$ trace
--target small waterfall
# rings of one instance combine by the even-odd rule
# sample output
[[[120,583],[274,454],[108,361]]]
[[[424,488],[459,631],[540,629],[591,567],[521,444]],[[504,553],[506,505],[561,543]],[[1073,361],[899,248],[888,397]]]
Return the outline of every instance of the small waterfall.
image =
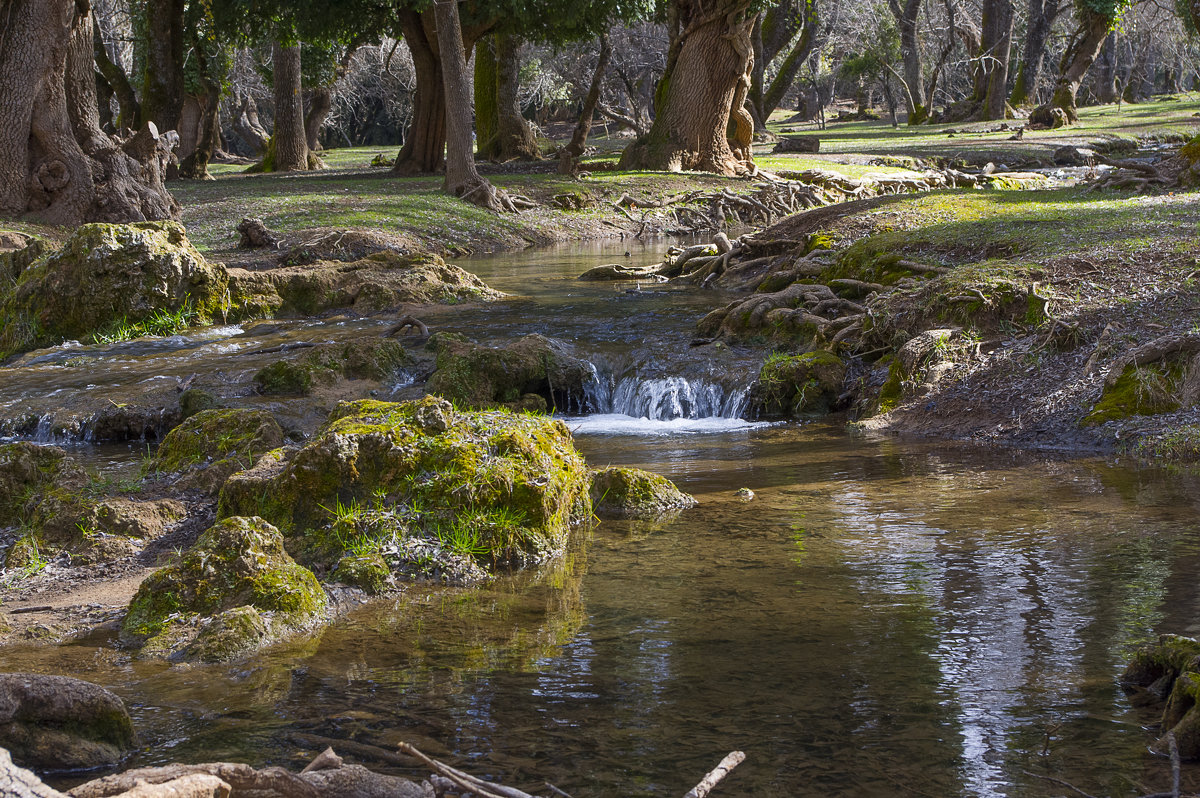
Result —
[[[748,386],[730,388],[718,382],[700,377],[690,379],[680,376],[645,378],[638,376],[626,376],[616,379],[595,371],[589,384],[585,387],[587,412],[601,414],[615,414],[655,421],[672,421],[678,419],[722,418],[729,419],[740,419],[748,406]]]

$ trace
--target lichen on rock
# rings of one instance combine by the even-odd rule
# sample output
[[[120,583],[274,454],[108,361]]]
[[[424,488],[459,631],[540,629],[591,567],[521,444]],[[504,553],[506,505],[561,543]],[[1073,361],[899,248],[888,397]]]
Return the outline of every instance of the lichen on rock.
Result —
[[[594,511],[601,518],[652,520],[667,514],[694,506],[697,502],[693,497],[681,491],[669,480],[659,475],[641,469],[621,467],[611,467],[595,472],[592,477],[590,493]]]
[[[313,574],[288,556],[280,531],[259,517],[231,517],[212,525],[176,562],[154,573],[142,583],[130,604],[121,630],[123,640],[142,645],[144,654],[213,660],[228,660],[286,636],[310,628],[325,619],[328,599]]]
[[[81,226],[57,251],[44,253],[23,269],[11,291],[0,300],[0,357],[71,339],[84,339],[115,324],[137,324],[160,312],[179,312],[187,306],[197,322],[206,323],[229,312],[228,278],[224,266],[209,263],[189,242],[181,225],[169,221],[128,224],[90,224]]]
[[[283,430],[268,412],[252,409],[209,409],[195,414],[169,432],[155,454],[152,464],[159,471],[178,474],[177,484],[181,487],[215,495],[230,474],[251,466],[257,457],[282,445],[284,438]]]

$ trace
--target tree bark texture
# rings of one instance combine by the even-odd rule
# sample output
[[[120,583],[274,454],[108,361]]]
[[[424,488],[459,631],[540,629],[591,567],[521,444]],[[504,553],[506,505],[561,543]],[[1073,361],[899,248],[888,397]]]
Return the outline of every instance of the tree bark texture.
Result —
[[[446,174],[443,188],[448,193],[496,211],[501,210],[493,188],[477,171],[474,159],[472,112],[473,108],[472,96],[457,2],[443,1],[434,4],[434,10],[439,48],[441,54],[446,126]]]
[[[220,131],[219,107],[221,91],[220,83],[212,74],[211,63],[200,42],[196,40],[193,52],[196,59],[199,81],[204,94],[188,97],[194,108],[195,118],[190,127],[193,140],[190,152],[180,154],[179,177],[186,179],[211,179],[207,167],[219,143]]]
[[[1029,0],[1028,9],[1028,17],[1022,56],[1022,65],[1012,92],[1011,101],[1014,105],[1022,104],[1034,97],[1043,68],[1049,37],[1053,23],[1059,12],[1059,0]]]
[[[302,171],[309,169],[309,153],[305,131],[303,100],[301,84],[301,53],[299,45],[285,46],[276,40],[272,48],[273,70],[273,92],[275,107],[274,134],[273,138],[274,152],[273,172]]]
[[[749,98],[757,129],[763,130],[772,112],[777,109],[794,82],[797,74],[813,50],[819,25],[818,0],[784,0],[786,1],[765,11],[758,20],[752,40],[754,50],[751,84]],[[775,75],[767,82],[766,69],[794,39],[794,44],[783,59]]]
[[[604,77],[611,57],[611,46],[607,34],[602,34],[600,38],[600,49],[596,67],[593,73],[587,94],[571,139],[560,153],[559,173],[573,174],[577,161],[583,154],[593,122],[593,117],[599,104]]]
[[[751,33],[755,18],[749,0],[721,0],[716,4],[692,0],[673,0],[668,10],[671,35],[665,71],[658,85],[655,102],[656,116],[648,136],[631,144],[622,155],[620,169],[695,170],[731,175],[747,174],[752,165],[749,147],[753,132],[753,120],[743,106],[751,83],[752,62]],[[734,140],[728,138],[732,127]]]
[[[903,6],[896,0],[889,0],[889,7],[898,24],[903,76],[907,98],[909,115],[908,124],[913,125],[923,123],[928,116],[928,110],[924,93],[921,54],[918,31],[921,0],[904,0]]]
[[[1012,0],[984,0],[981,24],[981,40],[980,65],[976,87],[976,97],[983,103],[981,117],[988,120],[1004,119],[1007,96],[1007,85],[1013,28],[1013,13]]]
[[[93,22],[90,9],[73,0],[0,0],[0,120],[0,216],[30,218],[51,224],[76,225],[91,221],[125,222],[177,218],[179,208],[162,183],[175,135],[161,136],[152,124],[128,140],[116,140],[100,130],[96,91]]]
[[[1099,70],[1095,77],[1094,90],[1097,101],[1103,104],[1110,104],[1116,102],[1118,96],[1117,79],[1118,70],[1117,43],[1119,34],[1115,30],[1106,38],[1098,58]]]
[[[154,122],[162,132],[177,129],[184,102],[184,68],[186,53],[184,37],[185,0],[153,0],[144,4],[146,35],[146,49],[141,106],[142,119]]]
[[[332,110],[332,92],[330,86],[317,86],[308,91],[304,121],[305,136],[308,148],[312,153],[323,149],[320,143],[320,135],[323,127]]]
[[[269,135],[259,120],[256,102],[249,93],[242,97],[237,114],[233,118],[232,126],[235,133],[255,154],[260,156],[266,153],[269,142]]]
[[[443,168],[446,136],[445,104],[441,62],[433,11],[419,13],[405,8],[398,13],[404,39],[412,53],[416,83],[411,124],[403,145],[395,161],[393,172],[399,174],[413,174],[437,172]]]
[[[1076,99],[1079,86],[1098,54],[1113,25],[1114,19],[1080,8],[1080,27],[1063,56],[1054,93],[1049,106],[1062,109],[1071,123],[1078,122]]]
[[[497,77],[498,67],[496,53],[496,35],[483,37],[476,43],[474,63],[474,96],[476,153],[478,158],[490,160],[499,160],[501,152],[499,130],[499,115],[497,91]]]
[[[495,38],[496,42],[498,135],[500,144],[499,158],[503,161],[518,159],[525,160],[538,160],[541,156],[536,136],[532,127],[522,115],[519,96],[520,84],[520,39],[508,33],[496,33]]]

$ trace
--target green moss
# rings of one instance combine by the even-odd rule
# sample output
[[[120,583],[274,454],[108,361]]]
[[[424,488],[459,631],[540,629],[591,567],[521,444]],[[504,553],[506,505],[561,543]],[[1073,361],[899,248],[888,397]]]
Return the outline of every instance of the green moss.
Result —
[[[555,394],[582,395],[582,386],[591,374],[583,362],[571,357],[556,343],[539,335],[527,336],[504,348],[494,348],[475,344],[458,337],[439,334],[432,338],[429,345],[437,354],[437,369],[428,382],[429,391],[450,400],[460,407],[478,409],[504,407],[514,410],[545,410],[553,402]],[[532,398],[529,394],[541,395],[542,403]]]
[[[903,379],[902,370],[898,362],[893,360],[889,367],[888,376],[881,389],[876,404],[876,413],[883,413],[889,412],[894,409],[900,404],[903,394]]]
[[[1165,366],[1161,364],[1150,364],[1142,367],[1127,366],[1116,382],[1105,387],[1101,397],[1080,423],[1086,426],[1097,425],[1135,415],[1153,415],[1177,410],[1181,404],[1174,394],[1174,389],[1180,378],[1181,370],[1178,366]]]
[[[675,485],[664,477],[641,469],[613,467],[596,472],[593,476],[590,491],[593,506],[600,517],[645,519],[652,520],[670,512],[687,508],[697,504],[694,498],[678,490]]]
[[[177,562],[154,573],[144,581],[132,600],[122,627],[122,634],[127,639],[140,642],[170,632],[172,624],[197,616],[211,616],[231,608],[247,605],[272,614],[279,623],[292,627],[302,627],[322,616],[326,608],[326,596],[311,572],[294,562],[284,550],[282,535],[260,518],[239,518],[222,520],[202,534]]]
[[[263,410],[239,409],[209,409],[196,413],[169,432],[155,454],[153,465],[159,470],[172,472],[198,465],[224,460],[237,455],[243,467],[248,467],[255,457],[280,445],[283,439],[283,431],[271,415]]]
[[[371,552],[360,554],[349,554],[341,558],[331,576],[334,581],[356,586],[372,594],[383,593],[391,584],[391,571],[379,552]]]
[[[1166,676],[1173,681],[1180,673],[1200,667],[1200,642],[1193,638],[1175,635],[1161,635],[1155,643],[1141,648],[1135,653],[1120,680],[1122,684],[1147,686]]]
[[[752,398],[763,414],[769,416],[797,416],[829,412],[841,393],[846,371],[845,362],[825,349],[797,355],[773,354],[764,362],[752,392]]]
[[[271,635],[271,626],[256,607],[244,605],[226,610],[216,615],[202,627],[183,654],[185,659],[203,662],[228,662],[261,646]]]
[[[268,395],[306,395],[312,392],[314,380],[313,369],[310,365],[280,360],[261,369],[254,375],[253,380],[256,388],[260,393]]]
[[[1196,136],[1181,148],[1180,153],[1189,163],[1194,164],[1200,162],[1200,136]]]

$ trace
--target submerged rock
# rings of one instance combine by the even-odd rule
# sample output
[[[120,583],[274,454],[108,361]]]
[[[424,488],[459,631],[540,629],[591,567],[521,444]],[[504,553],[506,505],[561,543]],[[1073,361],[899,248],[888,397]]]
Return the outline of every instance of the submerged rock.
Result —
[[[244,409],[210,409],[197,412],[167,434],[154,457],[153,466],[162,471],[179,474],[177,485],[186,489],[195,489],[215,495],[229,475],[251,466],[259,456],[282,445],[284,441],[284,431],[270,414],[262,410]]]
[[[793,417],[830,412],[836,405],[845,381],[846,364],[838,357],[825,349],[797,355],[773,355],[765,361],[751,390],[751,400],[764,417]]]
[[[503,294],[492,289],[472,274],[431,254],[405,255],[385,250],[352,262],[326,261],[254,272],[238,269],[229,270],[234,301],[242,316],[299,316],[314,315],[336,308],[349,308],[360,313],[374,313],[403,304],[453,304],[471,301],[488,301],[502,298]]]
[[[56,771],[90,769],[117,764],[135,748],[137,740],[130,717],[121,699],[109,691],[96,685],[75,678],[25,673],[0,674],[0,745],[10,750],[14,763],[24,767]]]
[[[444,399],[429,397],[415,402],[391,403],[368,400],[342,403],[309,444],[296,451],[277,450],[264,456],[252,469],[232,476],[222,489],[217,516],[257,515],[278,527],[287,538],[289,552],[321,574],[377,589],[393,575],[441,577],[449,568],[451,581],[472,581],[482,575],[480,565],[535,563],[563,549],[570,524],[590,515],[587,466],[574,448],[569,430],[561,421],[506,412],[460,412]]]
[[[229,311],[228,277],[223,266],[208,263],[187,239],[182,225],[170,221],[128,224],[90,224],[79,227],[59,250],[41,255],[22,270],[8,295],[0,294],[0,357],[71,339],[82,339],[117,325],[143,323],[156,314],[175,314],[188,308],[196,321],[204,323]]]
[[[590,490],[594,511],[601,518],[652,520],[668,513],[688,508],[698,504],[693,497],[680,491],[665,477],[637,468],[612,467],[597,472],[593,475]]]
[[[276,361],[260,370],[253,376],[254,384],[259,393],[267,395],[308,395],[317,385],[333,383],[340,379],[356,380],[360,379],[379,380],[394,376],[404,367],[412,363],[412,358],[398,342],[386,339],[353,341],[345,344],[329,344],[310,349],[297,359]]]
[[[551,405],[567,406],[572,399],[582,397],[585,385],[594,372],[588,363],[571,355],[561,343],[540,335],[528,335],[502,348],[486,347],[454,334],[437,334],[428,344],[436,353],[436,370],[426,386],[430,392],[444,397],[463,407],[476,408],[505,407],[516,410],[547,411]]]
[[[327,597],[312,573],[295,562],[284,549],[281,532],[261,518],[232,517],[219,522],[209,529],[173,564],[154,573],[144,581],[131,602],[121,630],[124,640],[142,644],[146,654],[209,661],[232,660],[271,642],[313,627],[326,617]]]

